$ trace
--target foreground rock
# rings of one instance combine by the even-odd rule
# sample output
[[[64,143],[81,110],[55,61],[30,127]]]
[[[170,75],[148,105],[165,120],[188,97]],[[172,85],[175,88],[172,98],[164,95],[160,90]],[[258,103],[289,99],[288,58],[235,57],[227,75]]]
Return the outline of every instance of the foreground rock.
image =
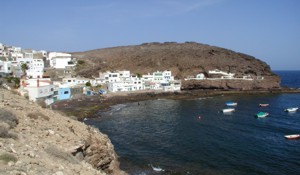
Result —
[[[76,174],[93,175],[104,175],[108,174],[121,175],[126,173],[120,171],[116,153],[113,146],[107,136],[101,133],[96,129],[62,115],[54,111],[42,108],[36,104],[30,102],[23,98],[0,88],[0,93],[4,94],[4,99],[0,103],[0,174],[41,175],[39,174],[60,175],[72,175]]]

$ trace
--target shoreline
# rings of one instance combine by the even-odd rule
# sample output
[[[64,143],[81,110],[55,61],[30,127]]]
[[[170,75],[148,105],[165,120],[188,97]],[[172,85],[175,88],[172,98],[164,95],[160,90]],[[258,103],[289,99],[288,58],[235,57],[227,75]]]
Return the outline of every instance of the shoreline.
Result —
[[[246,95],[267,94],[273,94],[296,93],[300,93],[300,89],[286,88],[279,89],[257,90],[189,90],[174,92],[153,91],[133,92],[129,92],[111,93],[100,96],[86,96],[78,97],[74,99],[61,101],[57,102],[50,107],[54,110],[59,111],[69,116],[75,116],[80,122],[85,118],[92,118],[97,117],[97,112],[102,111],[109,110],[111,106],[119,104],[150,100],[163,99],[171,99],[175,100],[192,99],[202,97],[206,97],[222,95],[237,95],[242,94]]]

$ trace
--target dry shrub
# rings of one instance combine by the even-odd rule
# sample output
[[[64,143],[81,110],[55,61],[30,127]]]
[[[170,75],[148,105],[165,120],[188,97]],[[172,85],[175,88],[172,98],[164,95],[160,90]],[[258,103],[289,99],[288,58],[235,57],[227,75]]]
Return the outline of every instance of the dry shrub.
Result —
[[[70,154],[69,154],[66,152],[64,152],[58,149],[53,146],[51,147],[49,147],[44,150],[50,155],[56,158],[58,158],[62,160],[64,160],[70,163],[74,164],[78,164],[80,162],[77,159]]]
[[[17,160],[17,157],[12,154],[6,153],[4,153],[0,155],[0,161],[2,161],[7,164],[8,162],[12,161],[13,162],[17,162],[18,158]]]
[[[10,112],[5,110],[0,110],[0,122],[3,122],[8,124],[10,128],[13,128],[17,126],[18,122],[18,120],[16,116]]]
[[[41,113],[35,112],[34,113],[30,113],[26,116],[32,119],[36,119],[41,118],[48,121],[51,119],[49,117]]]
[[[0,138],[8,138],[17,139],[18,137],[19,136],[15,133],[9,130],[9,128],[1,126],[0,127]]]
[[[43,108],[47,108],[47,105],[44,100],[37,100],[36,103]]]

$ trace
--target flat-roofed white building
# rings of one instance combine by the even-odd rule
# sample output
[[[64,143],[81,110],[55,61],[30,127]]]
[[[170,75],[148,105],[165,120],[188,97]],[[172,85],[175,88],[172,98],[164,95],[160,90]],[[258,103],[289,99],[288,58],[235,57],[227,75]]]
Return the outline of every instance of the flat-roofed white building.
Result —
[[[35,78],[41,78],[43,77],[44,69],[44,64],[43,59],[32,59],[29,64],[27,63],[28,70],[27,68],[26,72],[28,77]]]
[[[91,79],[82,77],[66,77],[62,79],[62,81],[64,84],[70,86],[68,87],[79,86],[86,86],[84,85],[88,82],[90,82],[92,86],[96,86],[97,84],[96,80],[95,79]]]
[[[21,80],[21,84],[20,89],[21,94],[23,94],[27,92],[29,99],[30,100],[35,102],[39,100],[43,101],[48,105],[53,103],[54,87],[54,86],[51,81],[51,79],[30,79],[26,80]]]

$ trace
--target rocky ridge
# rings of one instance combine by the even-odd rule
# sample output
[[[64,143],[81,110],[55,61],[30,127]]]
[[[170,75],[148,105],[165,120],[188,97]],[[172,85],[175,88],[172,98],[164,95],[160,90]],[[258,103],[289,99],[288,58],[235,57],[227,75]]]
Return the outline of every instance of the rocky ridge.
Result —
[[[35,103],[30,102],[23,97],[0,88],[0,155],[0,174],[27,175],[39,175],[43,174],[56,175],[73,175],[77,174],[92,175],[105,175],[109,174],[116,175],[122,175],[127,173],[120,171],[116,153],[113,146],[108,137],[97,130],[78,121],[72,119],[52,110],[43,108]]]

